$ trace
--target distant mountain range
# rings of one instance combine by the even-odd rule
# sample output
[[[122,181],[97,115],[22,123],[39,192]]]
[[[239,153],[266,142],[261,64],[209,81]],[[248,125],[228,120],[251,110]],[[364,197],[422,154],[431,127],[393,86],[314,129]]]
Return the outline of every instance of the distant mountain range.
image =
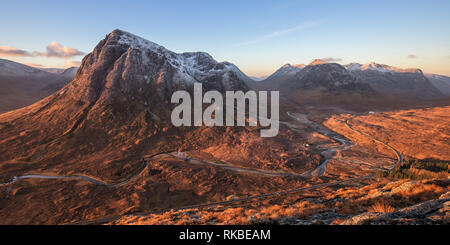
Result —
[[[117,44],[134,46],[133,52],[141,52],[148,49],[155,55],[139,61],[138,54],[130,54],[133,59],[126,62],[134,62],[127,75],[135,78],[134,84],[143,80],[156,79],[158,83],[152,85],[151,91],[157,91],[161,100],[166,100],[173,91],[189,87],[194,82],[201,82],[206,90],[212,89],[222,91],[233,89],[246,89],[250,87],[269,90],[279,90],[283,93],[297,94],[301,92],[305,98],[313,97],[319,104],[322,99],[329,102],[334,101],[332,97],[341,97],[366,99],[370,101],[374,97],[387,97],[405,100],[429,100],[442,98],[450,95],[450,77],[433,74],[425,74],[419,69],[403,69],[381,64],[373,63],[366,64],[352,63],[343,66],[336,63],[331,63],[318,59],[307,65],[301,64],[286,64],[268,77],[248,77],[234,65],[228,62],[217,63],[209,54],[200,52],[177,54],[168,50],[161,46],[128,33],[117,30],[110,35],[115,36],[121,34]],[[78,68],[74,67],[67,69],[48,68],[38,69],[10,61],[0,59],[0,113],[26,106],[55,92],[60,89],[75,77]],[[130,91],[137,88],[143,90],[142,86],[126,83],[114,84],[110,86],[119,86],[123,90],[126,86]],[[96,74],[102,71],[97,69]]]
[[[77,68],[75,67],[69,68],[57,73],[52,73],[8,60],[0,59],[0,113],[20,108],[29,105],[54,93],[70,82],[75,75]]]
[[[366,94],[363,98],[357,99],[354,103],[360,100],[364,100],[369,101],[375,97],[380,98],[386,97],[393,100],[414,101],[441,99],[448,95],[450,90],[450,81],[447,77],[435,75],[424,75],[420,69],[402,69],[390,66],[375,63],[365,64],[352,63],[344,66],[334,63],[328,63],[322,60],[315,60],[307,65],[300,64],[294,65],[287,64],[283,66],[266,79],[257,83],[257,86],[261,89],[270,89],[279,90],[285,94],[296,94],[295,99],[300,95],[306,99],[302,103],[317,100],[332,103],[331,97],[341,97],[341,99],[358,97],[358,94]]]

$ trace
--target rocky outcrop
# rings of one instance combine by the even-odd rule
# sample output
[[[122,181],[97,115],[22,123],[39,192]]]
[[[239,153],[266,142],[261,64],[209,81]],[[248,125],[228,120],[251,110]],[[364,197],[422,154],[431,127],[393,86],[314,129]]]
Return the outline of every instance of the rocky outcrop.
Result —
[[[438,199],[434,200],[430,200],[416,205],[400,209],[391,213],[368,212],[357,215],[343,222],[342,225],[364,225],[366,224],[375,225],[379,224],[384,225],[388,224],[391,225],[403,224],[407,225],[430,224],[450,224],[450,194],[448,191]]]

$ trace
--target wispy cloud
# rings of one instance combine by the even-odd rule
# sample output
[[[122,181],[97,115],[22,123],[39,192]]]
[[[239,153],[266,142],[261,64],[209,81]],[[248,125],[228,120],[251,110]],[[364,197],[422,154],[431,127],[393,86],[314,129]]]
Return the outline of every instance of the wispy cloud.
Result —
[[[409,59],[414,59],[418,58],[416,55],[412,54],[411,54],[406,57]]]
[[[233,46],[238,47],[246,46],[258,43],[269,39],[286,35],[295,32],[313,27],[319,24],[317,21],[307,21],[303,23],[298,25],[291,28],[286,29],[273,32],[265,35],[256,39],[249,41],[238,43]]]
[[[64,46],[56,42],[51,42],[46,48],[47,52],[31,52],[13,47],[9,46],[0,46],[0,56],[5,57],[34,57],[38,56],[45,57],[52,57],[68,59],[69,58],[81,55],[84,55],[84,52],[77,50],[77,49]]]
[[[7,57],[29,57],[33,55],[30,52],[12,47],[8,46],[0,46],[0,56]]]
[[[341,58],[331,57],[327,57],[320,60],[327,62],[328,63],[336,62],[340,62],[344,60]]]

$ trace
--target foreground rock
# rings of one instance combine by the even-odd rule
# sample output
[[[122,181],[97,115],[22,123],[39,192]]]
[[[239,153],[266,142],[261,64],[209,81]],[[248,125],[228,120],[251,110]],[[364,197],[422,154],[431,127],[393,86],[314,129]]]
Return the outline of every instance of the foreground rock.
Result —
[[[364,225],[368,224],[373,225],[423,225],[446,224],[450,224],[450,192],[446,192],[439,199],[427,201],[410,207],[403,208],[397,211],[390,213],[367,212],[353,217],[343,222],[342,225]]]

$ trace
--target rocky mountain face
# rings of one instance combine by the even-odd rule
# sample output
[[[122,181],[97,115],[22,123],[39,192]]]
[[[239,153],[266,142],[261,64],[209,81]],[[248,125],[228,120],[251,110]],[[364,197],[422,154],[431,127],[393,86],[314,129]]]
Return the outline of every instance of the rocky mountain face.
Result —
[[[137,160],[132,164],[140,164],[141,151],[157,151],[160,147],[148,143],[149,141],[162,143],[170,136],[186,133],[174,128],[172,133],[167,132],[172,126],[170,119],[171,110],[175,105],[169,103],[173,92],[177,90],[192,91],[194,82],[202,82],[204,90],[217,90],[223,92],[227,90],[248,90],[247,82],[251,80],[231,63],[225,62],[219,63],[206,53],[194,52],[177,54],[159,45],[121,30],[115,30],[99,43],[91,53],[85,56],[75,78],[58,92],[28,107],[12,112],[0,115],[0,133],[4,147],[0,151],[0,161],[11,159],[44,159],[48,162],[56,161],[65,163],[64,167],[70,168],[69,162],[78,166],[85,158],[97,155],[110,154],[118,158],[131,157]],[[170,144],[166,142],[161,146],[168,147],[181,147],[185,143],[174,140]],[[101,169],[106,162],[99,156],[92,168]],[[112,170],[125,172],[125,165],[116,166],[108,165]],[[29,146],[24,150],[16,148],[28,141]],[[186,145],[200,144],[207,142],[194,140]],[[41,148],[48,146],[52,154]],[[164,134],[163,140],[154,135]],[[129,151],[129,154],[122,155],[124,151]],[[214,133],[223,129],[213,129]],[[189,137],[180,139],[189,141]],[[38,74],[44,72],[37,70]],[[144,146],[143,141],[148,141]]]
[[[91,108],[94,114],[106,112],[112,115],[122,112],[123,106],[147,112],[150,108],[161,107],[167,107],[173,92],[179,90],[192,90],[194,81],[202,83],[205,90],[213,89],[223,92],[227,90],[248,90],[246,83],[251,80],[235,66],[227,62],[218,63],[207,53],[195,52],[178,54],[168,50],[161,46],[124,31],[115,30],[99,43],[92,53],[88,54],[84,59],[79,72],[72,83],[62,90],[66,97],[70,96],[72,100],[81,102]],[[160,102],[163,106],[157,106]],[[120,109],[114,106],[119,105]]]
[[[219,63],[206,53],[194,52],[178,54],[168,50],[159,45],[121,30],[115,30],[97,45],[93,51],[85,57],[73,81],[58,92],[50,97],[46,101],[42,101],[34,106],[38,111],[33,117],[52,117],[46,123],[61,129],[65,128],[65,133],[69,133],[84,125],[92,127],[107,125],[114,129],[114,123],[121,126],[138,122],[154,124],[158,120],[169,124],[170,112],[170,99],[173,92],[179,90],[192,90],[194,82],[202,82],[204,90],[217,90],[223,92],[227,90],[249,90],[246,83],[251,80],[246,76],[233,64],[226,62]],[[54,111],[58,116],[52,115]]]
[[[20,108],[31,104],[50,95],[63,87],[72,80],[76,72],[76,68],[71,68],[66,70],[60,74],[56,74],[48,72],[8,60],[0,59],[0,113]]]
[[[388,96],[400,98],[421,100],[438,99],[444,97],[444,96],[419,69],[402,69],[380,64],[372,63],[364,65],[353,63],[345,66],[349,70],[351,74],[370,86],[375,90],[381,94]]]

